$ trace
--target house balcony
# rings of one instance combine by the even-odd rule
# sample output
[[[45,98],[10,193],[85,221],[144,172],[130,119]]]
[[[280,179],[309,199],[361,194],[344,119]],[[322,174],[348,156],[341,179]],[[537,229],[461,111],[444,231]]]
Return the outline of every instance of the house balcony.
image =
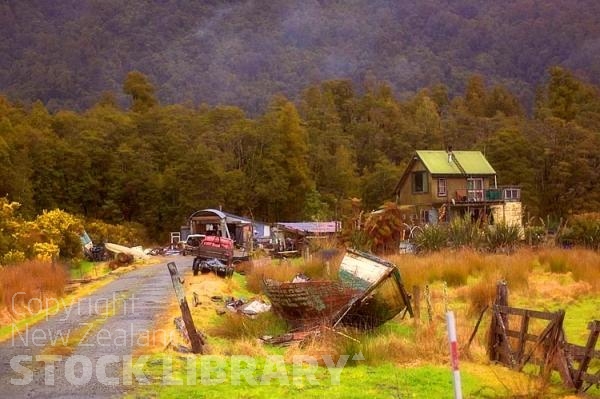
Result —
[[[486,203],[490,203],[513,202],[520,201],[521,195],[521,190],[519,187],[511,186],[504,186],[504,187],[480,189],[457,189],[454,194],[455,195],[449,199],[454,203],[459,204]]]

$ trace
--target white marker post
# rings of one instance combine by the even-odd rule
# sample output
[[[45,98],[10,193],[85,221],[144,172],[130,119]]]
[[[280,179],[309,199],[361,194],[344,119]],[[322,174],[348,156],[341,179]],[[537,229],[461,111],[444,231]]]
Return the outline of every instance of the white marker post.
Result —
[[[449,338],[450,356],[451,363],[453,376],[454,396],[455,399],[462,399],[462,392],[460,375],[458,357],[458,351],[457,338],[454,313],[452,311],[448,311],[446,314],[448,337]]]

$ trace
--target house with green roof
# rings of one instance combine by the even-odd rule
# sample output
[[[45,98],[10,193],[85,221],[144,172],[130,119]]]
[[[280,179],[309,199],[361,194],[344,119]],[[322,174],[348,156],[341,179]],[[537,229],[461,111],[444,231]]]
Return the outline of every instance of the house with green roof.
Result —
[[[497,182],[496,171],[480,151],[420,150],[414,154],[395,189],[396,202],[406,210],[413,223],[432,224],[449,221],[456,217],[468,215],[473,219],[491,223],[498,221],[521,224],[521,215],[520,188],[513,186],[498,187]]]

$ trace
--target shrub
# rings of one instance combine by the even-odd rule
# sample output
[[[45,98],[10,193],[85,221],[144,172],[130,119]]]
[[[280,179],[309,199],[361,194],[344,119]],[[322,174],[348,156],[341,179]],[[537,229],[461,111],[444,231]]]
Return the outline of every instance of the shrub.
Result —
[[[524,234],[526,243],[530,245],[535,246],[542,244],[545,240],[546,234],[546,228],[543,226],[533,226],[531,225],[524,228]]]
[[[13,259],[12,255],[9,255],[6,260],[2,259],[5,255],[14,251],[17,246],[16,243],[16,232],[18,231],[19,227],[23,221],[18,217],[17,212],[21,205],[16,202],[9,202],[6,197],[0,197],[0,262],[5,265],[11,263],[19,259]]]
[[[422,230],[414,239],[416,247],[419,252],[430,252],[439,251],[447,245],[448,239],[448,233],[445,227],[441,225],[426,225]]]
[[[59,256],[64,259],[72,259],[82,256],[82,249],[80,237],[83,231],[83,225],[82,220],[68,213],[58,209],[49,211],[45,211],[35,219],[35,224],[40,231],[43,238],[43,242],[56,245],[58,249]]]
[[[490,251],[497,252],[513,252],[515,248],[520,240],[521,232],[520,227],[516,225],[503,223],[498,223],[498,224],[487,226],[484,231],[484,234],[487,246]]]
[[[480,242],[482,232],[476,223],[473,223],[468,215],[463,218],[457,218],[453,219],[448,228],[448,236],[451,247],[460,248],[468,246],[474,248],[478,246]]]
[[[50,243],[34,243],[33,248],[35,255],[36,259],[41,259],[39,260],[50,262],[55,259],[57,259],[60,253],[60,248],[56,244]]]
[[[26,259],[25,254],[21,251],[15,250],[11,250],[6,253],[0,258],[0,265],[10,265],[24,262]]]
[[[570,219],[568,224],[569,226],[563,234],[563,239],[574,244],[583,246],[590,249],[596,250],[600,250],[600,212],[594,213],[587,213],[574,216]]]
[[[399,243],[405,238],[405,225],[403,222],[403,211],[400,206],[393,202],[387,202],[380,207],[378,212],[370,214],[365,223],[364,227],[367,232],[372,244],[371,250],[375,252],[384,252],[395,251],[399,247]]]
[[[115,225],[96,220],[88,220],[85,226],[87,232],[94,243],[102,243],[109,242],[127,246],[133,246],[140,245],[148,241],[147,238],[147,233],[144,227],[137,223],[126,223]]]
[[[349,246],[360,250],[367,251],[371,249],[372,243],[371,239],[366,231],[360,230],[354,230],[349,233],[349,235],[347,239]]]

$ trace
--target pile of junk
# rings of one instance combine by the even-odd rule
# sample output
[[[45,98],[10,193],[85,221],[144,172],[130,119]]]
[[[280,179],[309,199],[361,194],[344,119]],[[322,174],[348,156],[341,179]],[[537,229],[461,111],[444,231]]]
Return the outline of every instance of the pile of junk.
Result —
[[[324,327],[333,329],[339,326],[348,326],[364,329],[372,329],[401,314],[403,318],[408,314],[413,317],[410,298],[404,287],[399,270],[393,263],[372,254],[352,249],[347,249],[340,266],[337,280],[313,281],[303,276],[298,276],[291,282],[280,282],[269,279],[263,280],[263,290],[272,305],[272,310],[286,321],[291,328],[288,338],[292,341],[295,336],[304,337],[306,331],[315,331]],[[281,337],[273,338],[269,337],[270,342],[283,342]]]

